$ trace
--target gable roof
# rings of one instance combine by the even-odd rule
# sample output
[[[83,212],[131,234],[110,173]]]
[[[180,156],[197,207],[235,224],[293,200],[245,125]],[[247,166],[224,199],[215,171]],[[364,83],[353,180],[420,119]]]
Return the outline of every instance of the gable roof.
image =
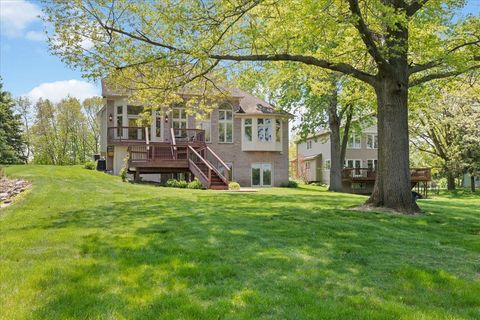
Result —
[[[222,87],[219,88],[226,91],[229,98],[238,99],[239,103],[239,107],[235,111],[236,114],[254,115],[265,115],[263,114],[281,115],[293,117],[293,115],[257,97],[238,88]],[[102,78],[102,96],[105,98],[109,97],[113,98],[120,97],[124,97],[128,96],[128,92],[123,92],[109,88],[104,80]],[[179,90],[178,95],[189,96],[187,95],[193,96],[199,94],[186,90]]]

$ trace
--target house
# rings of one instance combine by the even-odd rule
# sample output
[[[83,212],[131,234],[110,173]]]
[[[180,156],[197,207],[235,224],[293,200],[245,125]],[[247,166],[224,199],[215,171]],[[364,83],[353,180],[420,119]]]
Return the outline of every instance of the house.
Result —
[[[350,132],[346,150],[342,173],[342,188],[344,192],[363,194],[370,194],[373,190],[376,178],[376,174],[378,161],[377,160],[378,138],[376,125],[372,125],[360,130]],[[310,136],[305,140],[296,142],[297,150],[297,158],[292,161],[291,166],[295,176],[308,182],[320,182],[328,185],[330,182],[331,155],[330,148],[330,132],[326,129],[314,135]],[[428,184],[431,180],[431,168],[410,168],[411,187],[426,197],[428,189]]]
[[[288,158],[289,120],[291,115],[250,94],[237,89],[228,89],[229,94],[223,101],[217,101],[218,108],[202,118],[188,114],[184,103],[173,106],[163,106],[153,113],[153,121],[148,128],[137,127],[137,119],[144,108],[130,101],[127,95],[111,90],[102,82],[102,94],[106,101],[105,106],[99,111],[98,116],[101,126],[101,156],[106,159],[106,170],[118,175],[124,164],[124,159],[128,156],[126,167],[137,179],[165,181],[172,177],[189,180],[196,176],[206,188],[226,189],[229,181],[235,181],[244,187],[261,187],[278,186],[288,183]],[[193,94],[181,94],[185,102],[192,98]]]
[[[373,175],[377,166],[377,157],[378,139],[376,125],[365,128],[361,131],[354,131],[350,133],[345,156],[344,167],[344,183],[346,192],[365,193],[371,192],[375,180],[368,179],[359,180],[360,177],[368,178]],[[330,144],[330,131],[324,130],[316,134],[310,136],[304,141],[296,141],[297,154],[297,158],[292,161],[296,176],[308,182],[317,182],[329,185],[330,179],[331,155]],[[354,176],[360,181],[353,182],[348,179]]]

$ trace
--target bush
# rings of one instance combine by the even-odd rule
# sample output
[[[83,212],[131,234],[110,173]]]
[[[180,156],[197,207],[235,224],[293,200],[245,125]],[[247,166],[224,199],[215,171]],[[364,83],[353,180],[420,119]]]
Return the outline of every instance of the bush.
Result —
[[[240,186],[237,182],[233,182],[233,181],[229,183],[228,188],[230,190],[240,190]]]
[[[128,168],[124,167],[120,170],[120,174],[119,172],[121,178],[123,182],[126,182],[127,180],[127,169]]]
[[[84,165],[84,169],[93,170],[97,169],[96,168],[96,162],[94,161],[86,161]]]
[[[194,180],[189,183],[187,187],[190,189],[202,189],[203,187],[202,183],[196,178]]]
[[[181,180],[170,179],[166,182],[166,186],[168,187],[179,188],[187,188],[188,184],[185,180]]]
[[[289,180],[289,182],[285,184],[282,185],[282,187],[293,188],[297,188],[299,184],[297,181],[293,180]]]

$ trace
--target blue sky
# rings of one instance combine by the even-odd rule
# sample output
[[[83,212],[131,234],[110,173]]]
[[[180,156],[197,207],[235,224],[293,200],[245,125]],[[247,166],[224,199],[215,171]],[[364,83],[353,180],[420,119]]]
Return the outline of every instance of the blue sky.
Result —
[[[42,23],[37,17],[40,13],[40,5],[37,1],[17,0],[0,0],[0,75],[3,79],[4,89],[10,91],[15,96],[26,95],[35,100],[41,97],[51,99],[55,101],[60,99],[68,94],[83,99],[87,97],[100,94],[100,85],[96,83],[89,83],[82,79],[80,71],[72,70],[62,63],[58,57],[50,55],[42,30]],[[480,0],[469,0],[467,5],[460,14],[472,13],[476,15],[480,14]]]

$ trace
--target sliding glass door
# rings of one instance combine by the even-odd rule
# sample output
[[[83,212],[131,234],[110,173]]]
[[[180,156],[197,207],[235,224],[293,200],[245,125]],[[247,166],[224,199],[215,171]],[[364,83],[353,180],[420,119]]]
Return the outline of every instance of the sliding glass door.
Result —
[[[256,164],[252,164],[251,175],[252,173],[252,186],[255,187],[263,187],[272,186],[272,167],[271,163],[254,163]]]

